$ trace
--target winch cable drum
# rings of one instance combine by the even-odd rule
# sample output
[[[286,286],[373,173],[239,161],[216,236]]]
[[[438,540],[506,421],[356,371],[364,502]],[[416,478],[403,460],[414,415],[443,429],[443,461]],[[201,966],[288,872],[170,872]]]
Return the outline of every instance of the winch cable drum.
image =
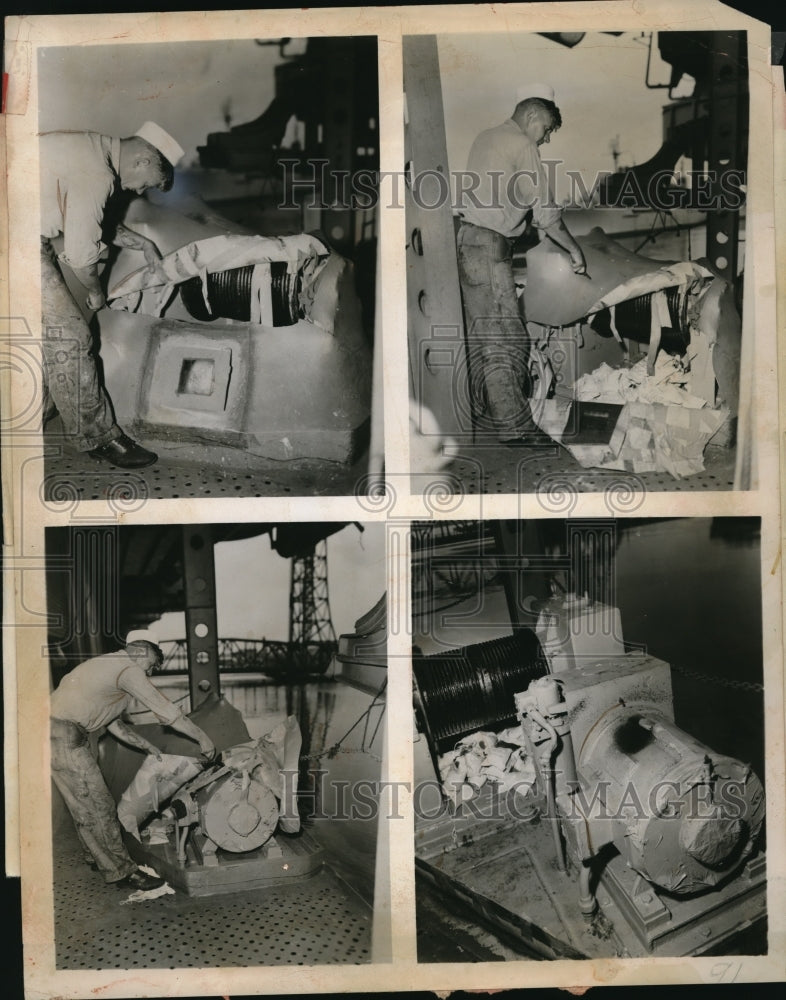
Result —
[[[422,719],[422,727],[433,745],[432,753],[439,754],[450,750],[461,736],[485,728],[497,730],[516,723],[515,693],[525,690],[531,680],[549,673],[547,663],[539,639],[531,629],[519,628],[511,635],[437,654],[425,655],[417,653],[413,656],[413,670]]]
[[[651,326],[652,292],[617,303],[614,314],[616,327],[621,337],[639,342],[649,341]],[[671,320],[671,329],[664,329],[661,343],[664,350],[684,354],[688,347],[690,339],[690,334],[687,313],[688,295],[681,296],[679,287],[664,288]],[[594,315],[591,322],[592,328],[601,335],[608,337],[612,336],[611,319],[609,309],[604,309]]]
[[[206,277],[208,302],[205,301],[201,277],[192,277],[180,285],[181,299],[186,309],[195,320],[207,322],[220,318],[249,322],[251,318],[251,298],[255,265],[247,265],[213,273],[208,272]],[[303,269],[290,271],[288,261],[274,261],[269,264],[270,270],[270,289],[273,323],[274,327],[291,326],[304,317],[305,312],[300,303],[303,280]]]

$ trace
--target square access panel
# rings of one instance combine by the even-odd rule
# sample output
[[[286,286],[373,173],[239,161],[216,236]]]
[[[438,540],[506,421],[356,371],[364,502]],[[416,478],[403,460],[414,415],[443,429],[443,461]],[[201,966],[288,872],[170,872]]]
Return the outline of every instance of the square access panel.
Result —
[[[161,394],[158,400],[166,406],[191,410],[222,412],[226,409],[232,366],[232,351],[230,347],[210,347],[206,345],[186,345],[180,344],[167,351],[163,347],[159,353],[158,364],[151,386],[151,395],[158,390]],[[156,378],[160,368],[160,379]]]
[[[152,339],[145,363],[147,369],[140,401],[139,418],[150,424],[198,431],[241,432],[248,382],[248,354],[243,329],[237,332],[200,330],[188,326],[161,323]]]

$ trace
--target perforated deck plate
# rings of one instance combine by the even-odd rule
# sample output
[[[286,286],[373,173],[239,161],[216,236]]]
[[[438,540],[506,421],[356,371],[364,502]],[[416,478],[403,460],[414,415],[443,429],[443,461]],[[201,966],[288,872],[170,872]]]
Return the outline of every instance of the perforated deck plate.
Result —
[[[328,862],[315,876],[286,885],[204,897],[188,897],[182,892],[145,902],[119,906],[130,893],[105,884],[101,876],[84,865],[71,818],[63,816],[53,839],[56,965],[61,969],[117,969],[276,965],[361,964],[370,961],[376,821],[324,818],[304,824],[324,848]],[[368,738],[369,752],[360,752],[365,727],[358,725],[335,757],[321,756],[341,739],[372,701],[371,695],[340,683],[312,682],[289,693],[283,685],[260,686],[253,682],[225,688],[228,696],[243,713],[254,739],[267,732],[291,712],[299,718],[302,732],[309,732],[313,766],[344,782],[378,778],[379,760],[368,754],[381,752],[381,730]],[[330,817],[335,804],[320,797],[324,812]],[[372,731],[380,714],[372,714]]]
[[[732,490],[734,482],[735,450],[712,446],[706,449],[704,455],[705,470],[701,473],[677,481],[667,472],[642,474],[582,468],[563,448],[518,449],[503,447],[464,448],[442,478],[455,479],[466,494],[485,494],[536,493],[547,510],[568,514],[571,494],[594,492],[605,494],[609,500],[610,513],[625,513],[637,508],[642,493],[710,491]]]
[[[130,893],[107,884],[83,863],[75,834],[68,823],[56,838],[54,865],[56,968],[64,970],[162,968],[167,969],[234,966],[360,964],[370,961],[371,910],[326,866],[314,877],[285,886],[205,898],[191,898],[179,893],[140,903],[119,905]]]
[[[239,470],[173,460],[163,457],[153,466],[145,469],[124,471],[92,459],[87,454],[68,451],[59,443],[52,445],[46,437],[44,497],[47,501],[68,503],[80,500],[108,500],[120,509],[151,499],[213,497],[223,498],[236,497],[352,495],[357,482],[366,472],[363,459],[353,466],[313,459],[300,459],[284,462],[258,460],[254,468]]]
[[[171,841],[165,845],[151,845],[139,842],[129,835],[125,839],[131,857],[140,865],[149,865],[174,888],[192,896],[206,896],[273,887],[313,876],[322,865],[325,854],[320,844],[304,830],[297,838],[278,833],[272,841],[257,850],[238,854],[216,853],[216,865],[191,864],[185,867],[178,863],[175,849]],[[268,857],[268,845],[275,845],[277,851]]]

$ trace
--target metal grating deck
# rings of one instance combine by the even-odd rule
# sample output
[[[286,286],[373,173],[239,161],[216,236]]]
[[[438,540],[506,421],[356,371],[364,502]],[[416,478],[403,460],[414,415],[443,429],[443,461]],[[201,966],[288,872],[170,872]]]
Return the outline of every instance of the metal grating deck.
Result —
[[[352,466],[312,459],[267,462],[248,470],[229,469],[164,458],[148,469],[124,471],[46,442],[44,494],[47,502],[72,503],[81,500],[106,500],[124,510],[150,499],[169,499],[289,496],[352,496],[367,473],[364,457]],[[638,474],[581,468],[563,449],[518,450],[488,446],[480,448],[466,447],[440,479],[456,480],[456,492],[475,494],[537,493],[547,509],[565,513],[560,507],[571,494],[594,492],[617,494],[659,492],[725,491],[733,489],[735,450],[709,446],[704,454],[705,471],[680,481],[665,473]],[[631,510],[623,506],[617,513]]]
[[[84,865],[73,828],[66,824],[55,839],[54,888],[57,968],[62,970],[158,968],[168,969],[235,966],[242,967],[277,965],[361,964],[370,961],[372,912],[326,865],[312,877],[283,887],[212,897],[188,897],[179,893],[140,903],[120,905],[129,893],[105,884],[101,876]]]
[[[51,502],[108,499],[125,505],[160,498],[240,497],[350,495],[354,493],[356,482],[364,476],[366,469],[362,459],[353,466],[313,459],[302,459],[287,461],[269,461],[247,470],[228,469],[161,457],[156,465],[142,470],[122,470],[94,460],[87,455],[65,450],[59,445],[50,446],[47,441],[45,464],[45,499]]]
[[[563,448],[520,450],[503,447],[484,447],[475,449],[465,448],[448,469],[446,477],[455,478],[466,494],[536,493],[547,510],[569,514],[570,496],[579,493],[597,492],[606,494],[615,510],[611,513],[629,512],[639,506],[644,493],[663,492],[724,491],[733,489],[735,458],[735,448],[707,447],[704,456],[705,468],[703,472],[681,480],[674,479],[668,472],[640,474],[582,468]]]
[[[371,695],[337,681],[310,682],[291,690],[284,685],[261,685],[251,677],[224,686],[227,698],[242,712],[253,738],[258,738],[290,714],[295,714],[307,739],[309,760],[326,779],[312,805],[320,807],[315,818],[304,821],[304,828],[325,851],[326,863],[310,877],[267,888],[207,896],[191,896],[178,892],[141,903],[119,905],[130,893],[108,885],[84,863],[72,820],[64,811],[56,817],[53,844],[56,965],[60,969],[102,969],[344,964],[362,964],[370,961],[376,850],[376,819],[332,818],[337,810],[331,779],[346,785],[361,780],[378,780],[382,737],[378,723],[384,702],[371,713],[368,738],[362,725],[349,729],[375,703]],[[286,838],[291,846],[304,844],[307,838]],[[341,741],[341,751],[331,756],[326,753]]]

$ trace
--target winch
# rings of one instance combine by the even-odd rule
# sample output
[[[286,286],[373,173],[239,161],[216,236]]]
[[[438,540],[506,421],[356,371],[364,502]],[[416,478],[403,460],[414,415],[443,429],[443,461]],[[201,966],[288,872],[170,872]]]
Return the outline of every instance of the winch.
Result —
[[[232,744],[223,748],[217,761],[207,764],[177,752],[162,752],[160,758],[148,755],[128,781],[129,749],[118,745],[115,759],[106,765],[113,775],[108,782],[117,789],[119,821],[126,832],[126,847],[137,862],[148,864],[177,889],[191,895],[209,895],[268,886],[313,874],[323,863],[323,850],[307,831],[301,830],[297,801],[297,784],[301,738],[298,722],[292,715],[264,736],[252,741],[236,710],[220,705],[202,711],[221,746],[218,719],[233,723],[220,728]],[[150,736],[160,726],[145,726]]]
[[[519,627],[514,636],[432,657],[415,656],[417,725],[425,735],[444,794],[442,809],[420,817],[415,828],[418,872],[502,931],[519,937],[528,952],[545,957],[583,957],[703,954],[724,946],[737,932],[765,920],[766,864],[758,842],[765,813],[763,785],[749,766],[702,744],[675,724],[670,665],[645,653],[614,650],[615,655],[566,656],[564,642],[541,647],[535,631]],[[449,661],[462,665],[452,684],[438,683]],[[510,678],[518,680],[520,689],[511,693]],[[456,791],[463,774],[469,784]],[[474,688],[463,675],[475,676]],[[476,690],[469,703],[464,692]]]
[[[668,665],[651,658],[638,656],[601,660],[570,673],[537,679],[515,698],[523,729],[540,763],[543,780],[552,784],[550,799],[554,802],[570,855],[577,864],[589,867],[607,845],[613,845],[628,867],[671,895],[686,896],[710,890],[736,871],[751,854],[764,817],[764,793],[758,778],[747,765],[708,749],[675,725],[671,711]]]

